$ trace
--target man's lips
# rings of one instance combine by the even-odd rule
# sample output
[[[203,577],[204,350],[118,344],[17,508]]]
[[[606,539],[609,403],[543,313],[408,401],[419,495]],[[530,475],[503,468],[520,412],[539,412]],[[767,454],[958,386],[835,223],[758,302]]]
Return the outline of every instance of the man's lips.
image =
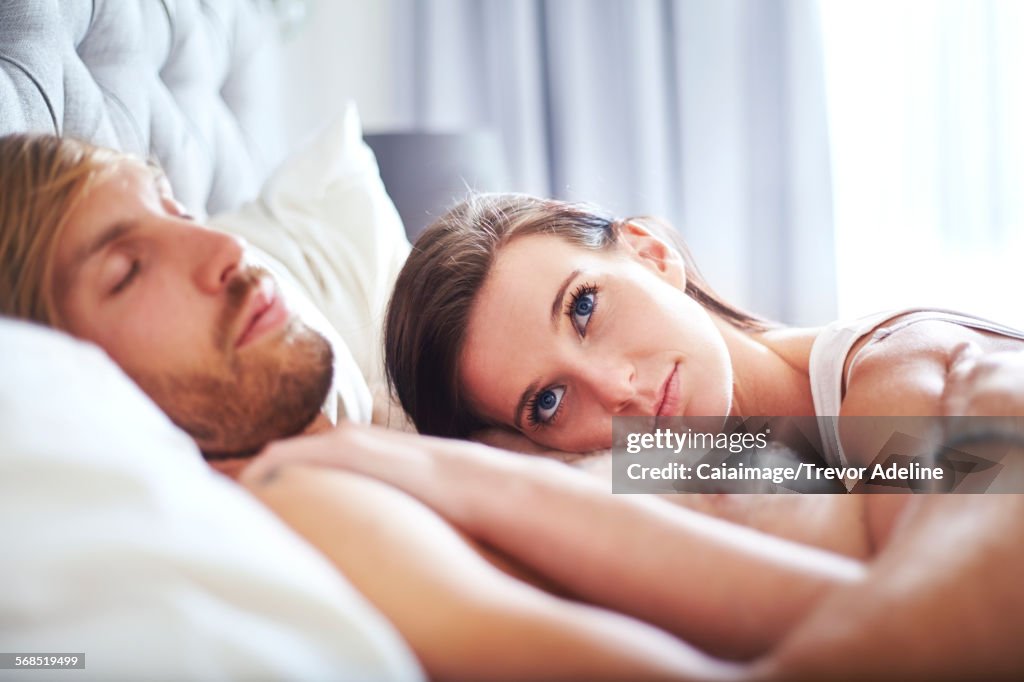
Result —
[[[255,340],[267,332],[277,327],[288,318],[288,310],[278,293],[272,280],[268,277],[263,277],[250,295],[246,308],[247,312],[242,318],[246,321],[236,341],[235,348],[240,348]]]
[[[655,417],[672,416],[676,415],[680,402],[679,380],[678,373],[678,364],[673,366],[669,375],[666,379],[661,389],[658,402],[655,409]]]

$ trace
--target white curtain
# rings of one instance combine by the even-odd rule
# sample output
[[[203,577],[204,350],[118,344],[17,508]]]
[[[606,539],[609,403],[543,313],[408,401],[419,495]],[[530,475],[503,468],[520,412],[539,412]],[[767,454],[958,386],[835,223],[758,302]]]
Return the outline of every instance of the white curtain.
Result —
[[[817,3],[811,0],[391,0],[396,31],[395,79],[400,125],[409,129],[457,130],[491,128],[501,133],[512,184],[510,189],[599,203],[621,215],[651,214],[666,217],[682,231],[710,282],[727,298],[756,311],[791,323],[820,323],[835,317],[836,304],[830,168]]]
[[[840,313],[854,314],[892,306],[926,304],[963,309],[1024,327],[1022,260],[1024,256],[1024,3],[1019,0],[874,0],[858,3],[823,0],[821,9],[833,166]]]

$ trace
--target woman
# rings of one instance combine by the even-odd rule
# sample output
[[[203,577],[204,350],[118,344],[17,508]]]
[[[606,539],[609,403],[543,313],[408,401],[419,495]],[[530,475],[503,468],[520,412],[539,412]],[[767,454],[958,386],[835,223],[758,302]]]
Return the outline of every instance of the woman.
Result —
[[[453,209],[423,233],[397,282],[386,323],[387,369],[397,395],[421,433],[460,438],[488,426],[511,427],[539,445],[579,453],[611,446],[611,416],[940,414],[945,373],[958,352],[1024,349],[1024,332],[966,316],[938,313],[888,312],[850,324],[834,324],[822,329],[790,329],[738,309],[712,292],[674,232],[649,219],[617,220],[593,207],[516,195],[476,195]],[[828,450],[829,458],[843,459],[841,450]],[[888,391],[875,391],[884,376]]]
[[[613,416],[776,416],[941,415],[945,412],[947,375],[958,359],[1024,348],[1024,333],[972,317],[935,311],[894,311],[818,329],[787,328],[741,310],[715,295],[672,230],[650,219],[618,220],[593,207],[516,195],[478,195],[457,206],[422,233],[397,282],[385,324],[387,373],[399,399],[421,433],[463,438],[492,426],[517,432],[537,445],[579,453],[611,447]],[[901,496],[838,498],[807,513],[810,501],[742,497],[725,501],[683,497],[685,504],[786,537],[861,557],[871,555],[887,539],[904,501]],[[868,466],[883,443],[865,428],[848,434],[842,446],[834,427],[820,434],[820,449],[829,464]],[[808,524],[807,517],[827,520],[821,527]]]

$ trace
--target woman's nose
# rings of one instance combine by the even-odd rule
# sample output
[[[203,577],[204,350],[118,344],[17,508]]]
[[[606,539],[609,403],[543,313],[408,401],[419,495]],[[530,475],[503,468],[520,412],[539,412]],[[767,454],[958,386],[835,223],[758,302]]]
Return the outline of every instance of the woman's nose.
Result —
[[[634,365],[626,359],[617,359],[612,361],[596,362],[589,363],[582,371],[581,379],[606,410],[613,414],[623,412],[637,397],[636,374]]]
[[[246,241],[240,237],[197,226],[189,236],[192,242],[190,251],[195,255],[194,279],[197,285],[202,291],[213,294],[219,293],[230,279],[234,271],[240,267],[246,248]]]

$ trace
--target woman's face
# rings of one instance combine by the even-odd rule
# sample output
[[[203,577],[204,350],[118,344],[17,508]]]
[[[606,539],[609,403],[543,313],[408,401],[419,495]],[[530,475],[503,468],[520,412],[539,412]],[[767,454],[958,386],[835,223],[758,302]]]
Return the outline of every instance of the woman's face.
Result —
[[[515,239],[501,249],[474,304],[460,365],[461,385],[482,419],[518,430],[536,443],[561,450],[586,451],[611,447],[613,416],[716,416],[729,414],[732,402],[732,371],[728,349],[716,321],[685,292],[685,271],[679,253],[638,226],[627,225],[617,247],[598,251],[583,249],[551,235],[532,235]]]

